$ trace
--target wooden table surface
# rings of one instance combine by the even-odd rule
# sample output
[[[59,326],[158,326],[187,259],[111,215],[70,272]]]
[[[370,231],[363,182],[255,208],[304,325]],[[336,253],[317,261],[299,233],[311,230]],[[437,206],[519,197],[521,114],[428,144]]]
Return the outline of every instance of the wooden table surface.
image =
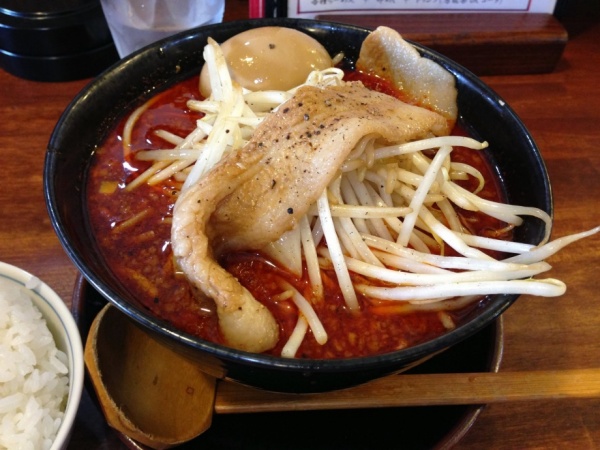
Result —
[[[570,38],[561,60],[553,73],[536,75],[487,76],[483,79],[512,106],[524,121],[540,148],[548,168],[554,193],[555,213],[554,238],[600,225],[600,85],[598,71],[600,67],[600,21],[582,17],[566,23]],[[70,304],[77,271],[64,252],[52,228],[45,207],[42,186],[42,173],[45,150],[50,134],[62,111],[88,80],[59,83],[34,82],[20,79],[0,70],[0,260],[20,267],[40,277]],[[564,297],[552,299],[523,296],[504,315],[505,339],[502,371],[585,368],[600,367],[600,236],[594,236],[565,249],[550,259],[553,269],[550,275],[566,282],[568,289]],[[600,448],[600,399],[584,399],[498,404],[487,406],[467,435],[458,445],[458,449],[585,449]],[[89,407],[89,399],[84,399],[70,448],[101,449],[122,448],[121,443],[106,429],[99,411]],[[226,20],[244,17],[248,13],[246,0],[232,0],[227,3]]]

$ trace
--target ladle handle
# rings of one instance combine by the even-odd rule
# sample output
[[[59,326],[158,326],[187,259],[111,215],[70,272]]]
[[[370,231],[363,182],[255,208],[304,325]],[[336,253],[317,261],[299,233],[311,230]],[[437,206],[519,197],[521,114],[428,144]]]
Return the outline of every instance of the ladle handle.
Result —
[[[412,406],[483,404],[500,402],[541,400],[571,398],[600,398],[600,369],[594,369],[485,373],[413,374],[394,375],[349,389],[319,394],[286,394],[266,392],[234,383],[222,383],[218,385],[214,412],[221,413],[275,412],[284,411],[366,408]]]

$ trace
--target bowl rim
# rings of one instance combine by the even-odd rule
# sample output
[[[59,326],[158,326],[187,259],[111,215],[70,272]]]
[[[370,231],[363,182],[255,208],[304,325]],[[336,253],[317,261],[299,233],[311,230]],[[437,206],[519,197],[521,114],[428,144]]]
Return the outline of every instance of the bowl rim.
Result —
[[[3,278],[24,289],[29,295],[33,303],[47,321],[59,322],[66,335],[62,346],[55,330],[52,334],[57,346],[67,354],[69,366],[69,391],[62,421],[52,444],[49,450],[60,450],[69,439],[78,410],[83,390],[85,368],[84,370],[83,347],[78,327],[70,310],[59,295],[47,284],[32,274],[16,266],[0,261],[0,278]],[[29,283],[33,281],[34,286],[30,288]],[[52,325],[48,325],[52,332]],[[65,348],[61,348],[64,344]]]
[[[256,354],[234,349],[192,336],[123,299],[94,273],[88,269],[84,260],[77,252],[62,225],[53,191],[54,187],[50,181],[51,173],[56,158],[55,143],[58,131],[72,107],[79,107],[87,101],[87,94],[102,82],[105,75],[116,70],[121,77],[124,70],[158,51],[165,52],[182,41],[203,35],[220,28],[227,30],[263,26],[279,26],[298,27],[305,31],[310,29],[347,30],[366,35],[373,31],[367,28],[340,23],[305,19],[276,18],[272,19],[255,19],[227,22],[195,28],[158,41],[134,52],[112,66],[82,89],[62,115],[53,133],[49,144],[44,175],[46,201],[53,226],[69,256],[91,285],[113,304],[142,325],[161,336],[177,341],[194,350],[199,350],[224,361],[250,363],[257,368],[277,368],[283,371],[317,371],[321,373],[358,372],[367,369],[381,368],[402,360],[417,360],[439,348],[438,338],[405,349],[378,355],[338,359],[312,359],[290,358],[265,354]],[[503,99],[472,72],[439,53],[413,41],[409,41],[421,53],[439,63],[456,77],[467,81],[502,106],[504,115],[509,116],[528,140],[528,146],[533,153],[544,178],[543,188],[547,212],[552,216],[552,199],[549,178],[540,151],[522,121]],[[487,309],[467,324],[450,331],[443,335],[452,345],[481,329],[485,324],[501,315],[519,296],[514,294],[502,294],[494,296],[494,307]]]

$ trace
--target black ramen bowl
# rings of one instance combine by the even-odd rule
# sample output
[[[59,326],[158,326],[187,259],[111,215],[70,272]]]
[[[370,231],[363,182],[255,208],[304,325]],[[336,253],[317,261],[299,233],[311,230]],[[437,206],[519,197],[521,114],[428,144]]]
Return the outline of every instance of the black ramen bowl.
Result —
[[[45,196],[52,223],[61,242],[69,256],[93,288],[132,319],[173,348],[201,362],[209,373],[263,389],[288,392],[320,392],[348,387],[407,369],[476,333],[492,322],[517,299],[518,295],[493,295],[472,311],[464,324],[438,338],[403,350],[375,356],[347,359],[322,360],[290,359],[240,351],[196,338],[153,316],[118,282],[101,255],[89,225],[84,191],[88,167],[95,150],[109,130],[129,111],[149,97],[179,81],[199,72],[203,62],[202,51],[209,36],[221,42],[242,31],[259,26],[285,26],[302,30],[320,41],[332,55],[343,52],[348,63],[354,61],[369,30],[353,26],[319,21],[290,19],[264,19],[218,24],[190,30],[149,46],[119,62],[91,82],[70,104],[60,119],[51,137],[47,151],[44,173]],[[466,69],[430,50],[414,44],[421,53],[442,65],[456,77],[460,123],[474,137],[487,140],[490,145],[485,151],[502,185],[509,203],[532,206],[552,213],[551,189],[544,163],[532,138],[512,109],[493,91]],[[538,244],[544,235],[544,225],[535,218],[526,218],[524,224],[515,231],[515,241]]]

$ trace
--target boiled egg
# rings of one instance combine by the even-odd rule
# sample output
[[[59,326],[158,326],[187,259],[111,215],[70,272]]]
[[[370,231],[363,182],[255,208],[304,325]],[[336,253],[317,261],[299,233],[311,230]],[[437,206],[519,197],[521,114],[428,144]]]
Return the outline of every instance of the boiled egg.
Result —
[[[332,61],[330,56],[323,46],[313,38],[298,30],[282,27],[262,27],[248,30],[234,36],[220,45],[226,59],[231,77],[243,87],[253,91],[262,90],[288,90],[303,83],[312,70],[322,70],[332,66]],[[204,66],[201,73],[200,82],[201,94],[207,97],[211,94],[210,82],[207,68]]]

